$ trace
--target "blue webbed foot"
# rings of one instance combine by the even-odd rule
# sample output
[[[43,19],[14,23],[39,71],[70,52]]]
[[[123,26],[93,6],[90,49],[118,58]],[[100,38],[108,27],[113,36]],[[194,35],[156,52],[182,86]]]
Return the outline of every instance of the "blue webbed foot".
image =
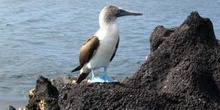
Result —
[[[107,72],[107,68],[105,66],[104,70],[104,74],[100,77],[106,82],[116,82],[116,81],[109,77],[108,78]]]
[[[90,83],[101,82],[105,82],[102,78],[98,77],[95,77],[90,80],[87,81]]]
[[[117,82],[111,78],[106,75],[108,74],[103,73],[105,74],[101,76],[101,79],[105,81],[103,82]]]
[[[116,81],[112,79],[109,77],[108,78],[107,72],[107,68],[104,68],[104,72],[102,76],[100,77],[95,77],[94,74],[94,70],[92,70],[92,79],[87,82],[93,83],[98,82],[104,83],[105,82],[116,82]]]
[[[90,83],[100,82],[104,82],[104,80],[99,77],[95,77],[95,73],[93,69],[92,71],[92,78],[89,80],[87,81]]]
[[[116,81],[112,79],[109,77],[108,78],[107,71],[107,67],[104,68],[104,73],[101,77],[102,80],[103,78],[104,82],[116,82]]]

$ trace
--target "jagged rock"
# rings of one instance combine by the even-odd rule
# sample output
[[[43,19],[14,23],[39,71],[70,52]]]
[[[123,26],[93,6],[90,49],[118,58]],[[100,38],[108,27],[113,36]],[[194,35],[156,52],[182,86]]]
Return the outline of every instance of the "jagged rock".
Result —
[[[58,78],[53,80],[52,83],[45,78],[39,77],[37,81],[37,85],[33,93],[30,97],[27,108],[32,109],[39,109],[43,102],[45,110],[58,109],[64,110],[77,109],[119,109],[117,110],[126,109],[160,110],[167,109],[220,109],[220,90],[219,92],[220,84],[220,49],[219,42],[215,37],[212,23],[209,19],[200,17],[197,12],[192,12],[184,22],[179,27],[168,29],[161,26],[156,27],[150,37],[151,48],[151,52],[146,61],[136,73],[131,77],[126,79],[120,83],[97,83],[91,84],[84,82],[80,84],[72,84],[72,79],[66,79]]]
[[[43,77],[44,76],[39,76],[39,79],[38,77],[36,84],[36,88],[34,90],[30,90],[32,91],[32,94],[29,94],[30,100],[29,98],[29,102],[26,107],[29,110],[29,109],[34,110],[59,110],[60,108],[58,104],[58,101],[59,93],[56,87],[54,87],[48,79]]]
[[[156,90],[165,93],[177,93],[182,95],[188,98],[193,97],[198,100],[203,100],[206,102],[212,101],[217,103],[220,99],[219,90],[218,86],[220,87],[219,79],[220,77],[220,47],[215,37],[212,23],[209,19],[200,17],[197,12],[192,12],[190,16],[185,20],[181,26],[176,28],[170,29],[166,29],[162,26],[156,27],[154,31],[151,35],[151,53],[148,57],[147,61],[142,66],[140,70],[130,79],[125,81],[132,86],[140,88],[144,88]]]

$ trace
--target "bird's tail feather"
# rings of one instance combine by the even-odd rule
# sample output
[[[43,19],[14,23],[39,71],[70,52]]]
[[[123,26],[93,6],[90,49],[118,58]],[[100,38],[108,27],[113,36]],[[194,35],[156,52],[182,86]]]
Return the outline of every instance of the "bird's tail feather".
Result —
[[[83,67],[80,65],[79,66],[72,70],[71,72],[74,72],[79,70]]]
[[[78,84],[83,80],[90,74],[88,73],[81,73],[76,82]]]

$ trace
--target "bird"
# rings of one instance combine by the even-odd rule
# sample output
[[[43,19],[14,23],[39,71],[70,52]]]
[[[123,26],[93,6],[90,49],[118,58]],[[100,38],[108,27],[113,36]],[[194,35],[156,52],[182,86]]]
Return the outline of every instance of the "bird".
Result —
[[[90,81],[91,83],[100,82],[116,82],[112,78],[108,77],[107,69],[110,63],[113,59],[116,53],[119,43],[120,40],[119,35],[119,27],[117,22],[116,19],[123,16],[127,16],[131,15],[135,16],[142,15],[142,13],[141,13],[125,10],[117,6],[111,5],[109,5],[104,7],[101,11],[99,15],[99,29],[84,43],[80,49],[79,60],[79,65],[74,69],[71,72],[79,71],[80,69],[80,74],[75,83],[79,84],[82,81],[88,76],[91,71],[92,73],[92,77]],[[104,71],[102,76],[100,77],[96,77],[95,74],[95,70],[100,68],[104,68]]]

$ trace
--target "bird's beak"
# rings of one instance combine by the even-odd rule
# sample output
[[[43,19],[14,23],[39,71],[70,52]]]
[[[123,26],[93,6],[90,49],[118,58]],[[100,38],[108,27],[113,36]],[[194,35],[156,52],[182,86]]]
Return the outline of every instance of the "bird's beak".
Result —
[[[119,10],[116,16],[118,17],[127,16],[135,16],[144,15],[141,13],[139,13],[126,10],[120,9]]]

